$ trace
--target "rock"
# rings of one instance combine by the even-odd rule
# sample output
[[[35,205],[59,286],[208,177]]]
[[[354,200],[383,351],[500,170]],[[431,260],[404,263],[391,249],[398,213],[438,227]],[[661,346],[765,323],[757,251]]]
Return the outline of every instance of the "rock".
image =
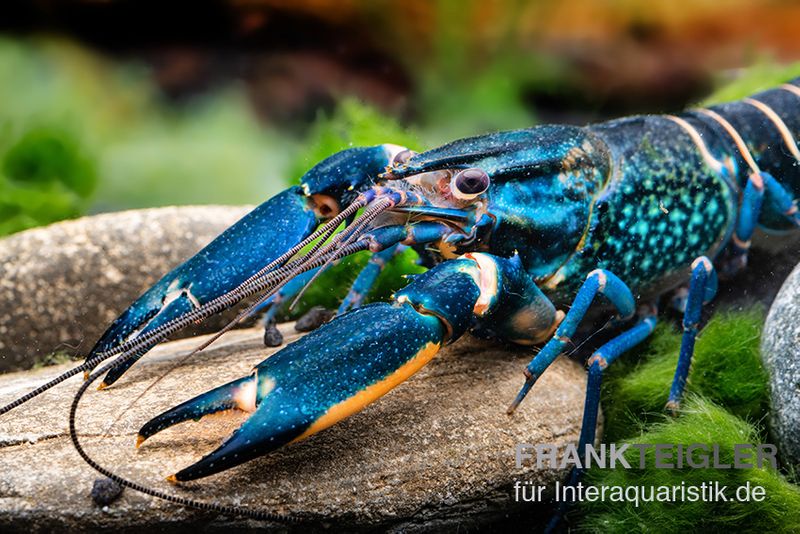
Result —
[[[264,334],[263,339],[265,347],[278,347],[282,345],[284,341],[283,336],[273,319],[269,323],[264,325]]]
[[[333,319],[337,313],[333,310],[329,310],[322,306],[314,306],[295,322],[295,330],[298,332],[309,332],[314,330]]]
[[[771,414],[771,431],[781,452],[782,459],[785,463],[800,467],[800,319],[800,263],[786,280],[773,303],[767,318],[763,335],[761,353],[770,376]]]
[[[81,218],[19,233],[0,241],[0,371],[30,367],[56,350],[73,354],[85,354],[114,319],[137,297],[171,269],[187,259],[248,211],[248,207],[205,206],[201,207],[175,207],[128,211]],[[222,326],[219,319],[203,324],[206,329]]]
[[[244,419],[244,414],[211,417],[173,427],[147,441],[140,449],[134,449],[136,430],[152,416],[209,388],[248,373],[253,365],[277,349],[264,349],[261,328],[230,331],[215,344],[171,372],[140,399],[139,394],[206,337],[174,341],[157,347],[117,384],[105,391],[89,391],[78,412],[78,426],[84,446],[94,458],[124,477],[164,491],[209,502],[244,505],[292,515],[301,521],[291,529],[298,531],[329,529],[404,531],[474,529],[486,524],[523,526],[527,530],[547,519],[550,513],[540,505],[514,503],[514,480],[551,485],[567,472],[515,466],[515,445],[522,443],[577,443],[581,421],[586,375],[579,365],[564,357],[556,361],[512,418],[504,412],[522,382],[521,370],[530,357],[530,350],[511,349],[467,337],[447,348],[415,376],[360,413],[308,439],[224,473],[182,486],[172,486],[163,478],[210,451]],[[80,379],[76,377],[0,418],[0,532],[136,528],[172,531],[274,528],[288,527],[186,509],[127,490],[107,508],[94,505],[88,491],[97,476],[77,455],[67,434],[67,410]],[[68,364],[0,376],[0,403],[5,403],[68,368]],[[299,337],[290,324],[279,325],[288,343]]]
[[[122,493],[124,487],[114,480],[107,478],[98,478],[93,483],[90,495],[93,501],[99,506],[107,506],[117,499]]]

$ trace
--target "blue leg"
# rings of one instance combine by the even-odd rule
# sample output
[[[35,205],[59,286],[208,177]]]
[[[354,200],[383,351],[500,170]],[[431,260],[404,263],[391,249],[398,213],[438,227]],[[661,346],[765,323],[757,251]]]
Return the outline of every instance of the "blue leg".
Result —
[[[585,457],[586,445],[593,445],[595,441],[603,371],[619,356],[645,340],[654,330],[656,323],[656,317],[654,313],[645,316],[636,326],[614,338],[598,349],[587,361],[588,369],[588,376],[583,418],[578,447],[581,465],[585,465]],[[571,507],[573,503],[562,501],[547,527],[546,531],[552,531],[557,527],[567,510]],[[573,468],[566,486],[574,486],[579,482],[583,474],[583,469]]]
[[[359,308],[372,288],[382,270],[391,259],[403,251],[406,247],[398,243],[372,255],[367,264],[362,270],[354,282],[349,292],[337,310],[337,314],[340,315],[352,309]]]
[[[748,253],[750,248],[752,236],[754,232],[760,215],[764,197],[764,182],[760,174],[753,173],[746,184],[735,230],[732,238],[730,258],[725,261],[723,267],[724,274],[728,276],[734,275],[746,266]]]
[[[764,172],[751,174],[744,192],[735,230],[732,239],[730,257],[721,265],[722,273],[726,276],[734,275],[746,266],[748,253],[751,245],[751,239],[761,214],[765,194],[770,202],[794,224],[800,227],[800,214],[796,203],[786,189],[768,173]]]
[[[261,319],[261,323],[264,328],[264,344],[268,347],[275,347],[280,346],[283,342],[283,336],[276,326],[276,317],[283,307],[285,303],[295,297],[317,272],[320,269],[313,269],[295,277],[281,288],[278,292],[263,303],[260,307],[256,309],[255,313],[266,308],[265,312]]]
[[[800,227],[800,211],[796,202],[788,191],[773,177],[769,173],[761,172],[762,177],[768,198],[784,215],[797,226]]]
[[[538,379],[570,342],[578,326],[593,302],[597,294],[602,294],[612,303],[619,313],[620,318],[629,318],[633,316],[635,309],[635,301],[630,289],[614,274],[606,270],[598,269],[590,273],[578,292],[569,311],[551,339],[529,364],[524,372],[526,381],[516,398],[509,408],[508,413],[512,413],[522,401]]]
[[[595,441],[603,371],[620,355],[643,341],[653,332],[656,322],[655,313],[646,316],[634,327],[611,340],[595,352],[587,362],[589,368],[584,412],[578,450],[582,466],[585,462],[586,445]],[[711,262],[707,257],[700,257],[692,263],[692,273],[683,324],[684,332],[679,360],[667,407],[673,411],[678,409],[690,365],[703,303],[711,300],[717,292],[717,278]],[[572,503],[563,501],[546,528],[548,532],[555,530]],[[577,485],[583,474],[583,469],[575,468],[571,473],[567,485]],[[582,299],[582,294],[591,278],[591,274],[576,298],[571,313]],[[582,304],[584,314],[589,304]],[[529,371],[541,352],[528,368]]]
[[[666,408],[675,415],[679,408],[690,366],[703,305],[713,299],[717,290],[717,279],[715,270],[711,262],[707,257],[703,256],[693,262],[688,298],[683,321],[683,335],[679,358]]]

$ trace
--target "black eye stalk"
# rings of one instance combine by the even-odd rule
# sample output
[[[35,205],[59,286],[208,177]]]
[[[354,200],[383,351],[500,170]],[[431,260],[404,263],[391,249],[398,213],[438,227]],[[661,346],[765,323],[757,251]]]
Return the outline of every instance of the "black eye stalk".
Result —
[[[479,168],[470,168],[458,172],[451,180],[451,189],[454,196],[459,199],[468,200],[475,198],[486,191],[490,184],[490,178],[486,172]]]

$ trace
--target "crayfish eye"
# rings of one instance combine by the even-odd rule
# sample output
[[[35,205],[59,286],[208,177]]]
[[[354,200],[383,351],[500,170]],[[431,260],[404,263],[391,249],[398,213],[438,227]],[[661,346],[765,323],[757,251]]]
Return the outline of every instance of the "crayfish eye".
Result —
[[[470,168],[458,172],[451,180],[451,189],[455,197],[461,199],[471,199],[476,197],[487,190],[490,184],[490,178],[486,172],[479,168]]]
[[[416,155],[416,152],[406,149],[397,153],[393,158],[391,164],[394,167],[404,165],[414,156]]]

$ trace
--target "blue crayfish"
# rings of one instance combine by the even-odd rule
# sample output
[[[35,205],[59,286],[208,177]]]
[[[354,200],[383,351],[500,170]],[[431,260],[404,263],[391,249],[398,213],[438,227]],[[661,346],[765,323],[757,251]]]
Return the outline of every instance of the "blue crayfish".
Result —
[[[717,292],[716,270],[728,276],[743,268],[756,226],[774,235],[798,230],[800,218],[795,200],[800,194],[800,83],[799,79],[740,101],[674,115],[636,116],[583,127],[552,125],[465,138],[419,154],[390,144],[341,151],[316,165],[294,186],[262,204],[143,294],[105,332],[83,364],[1,409],[2,414],[76,373],[89,375],[73,402],[71,430],[77,450],[94,468],[126,485],[183,504],[274,519],[273,513],[238,510],[171,496],[124,480],[97,464],[81,448],[74,426],[75,409],[89,384],[104,375],[102,387],[110,386],[149,349],[180,329],[250,298],[256,301],[242,315],[271,302],[269,315],[334,262],[362,250],[374,253],[333,320],[257,365],[251,374],[200,395],[150,420],[139,431],[140,442],[172,425],[223,410],[240,409],[252,414],[219,448],[169,478],[185,482],[223,471],[321,430],[364,408],[418,371],[445,345],[469,331],[476,335],[527,345],[545,344],[524,371],[524,384],[508,410],[513,413],[545,370],[567,346],[590,308],[619,320],[619,334],[594,352],[587,362],[589,375],[579,451],[594,441],[602,373],[620,354],[646,339],[656,324],[656,303],[665,294],[689,282],[684,298],[683,342],[667,408],[678,411],[689,368],[702,307]],[[413,247],[430,269],[396,293],[391,303],[361,304],[382,266],[405,247]]]

